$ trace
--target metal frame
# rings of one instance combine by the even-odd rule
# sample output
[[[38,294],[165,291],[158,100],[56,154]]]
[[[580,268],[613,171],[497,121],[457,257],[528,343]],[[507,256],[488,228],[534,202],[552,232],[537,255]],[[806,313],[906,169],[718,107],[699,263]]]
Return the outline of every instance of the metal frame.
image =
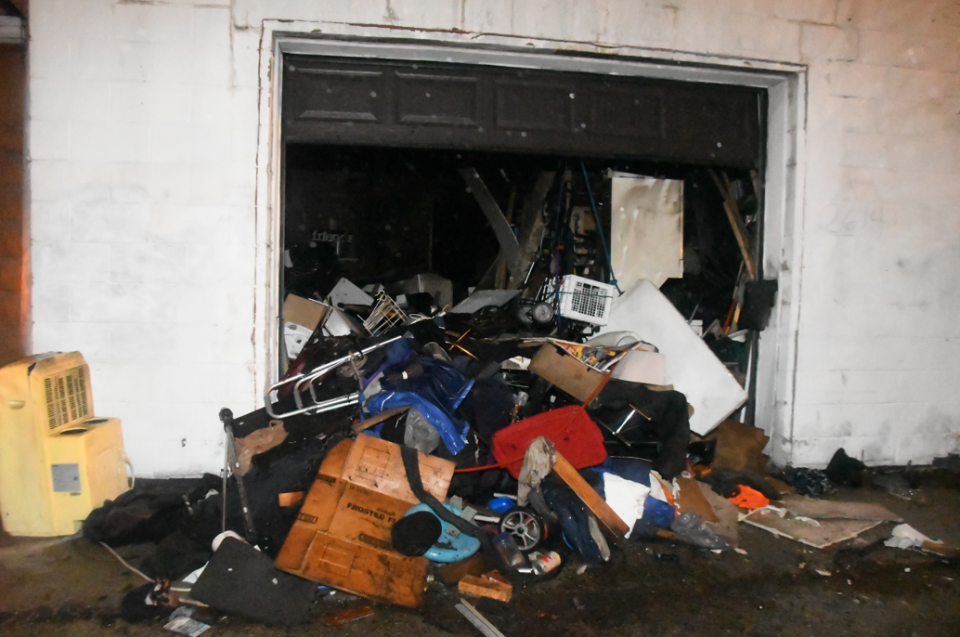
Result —
[[[304,372],[280,381],[270,386],[264,397],[264,406],[268,415],[275,419],[281,419],[307,413],[317,414],[358,403],[360,399],[360,393],[356,392],[324,401],[319,401],[315,391],[314,381],[344,364],[353,360],[358,360],[370,353],[402,338],[402,336],[396,336],[384,341],[353,352],[329,362],[322,364],[308,372]],[[295,383],[292,393],[297,409],[282,413],[275,413],[273,409],[272,394],[293,383]],[[302,396],[304,383],[307,387],[312,404],[304,405]]]

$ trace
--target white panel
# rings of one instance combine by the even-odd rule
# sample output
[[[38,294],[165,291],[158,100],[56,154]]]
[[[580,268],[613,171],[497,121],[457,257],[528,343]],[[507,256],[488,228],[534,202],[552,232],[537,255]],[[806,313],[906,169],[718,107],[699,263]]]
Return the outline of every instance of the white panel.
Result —
[[[625,290],[633,287],[643,279],[651,280],[658,288],[669,278],[681,278],[683,274],[683,180],[669,180],[615,173],[611,180],[611,257],[613,269],[621,289]]]
[[[602,332],[632,331],[642,340],[657,346],[666,358],[666,382],[685,395],[695,412],[690,419],[691,430],[701,435],[706,434],[746,401],[747,393],[702,340],[694,334],[684,318],[663,294],[649,281],[643,281],[614,300],[609,323]]]

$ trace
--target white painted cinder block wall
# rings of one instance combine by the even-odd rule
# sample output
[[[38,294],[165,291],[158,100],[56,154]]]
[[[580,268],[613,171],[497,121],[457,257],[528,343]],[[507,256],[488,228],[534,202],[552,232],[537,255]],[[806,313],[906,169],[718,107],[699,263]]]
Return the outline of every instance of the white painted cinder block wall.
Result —
[[[260,36],[266,19],[404,27],[399,36],[429,39],[433,29],[593,43],[665,50],[803,64],[808,68],[799,292],[800,316],[793,415],[774,454],[797,465],[823,466],[838,446],[872,464],[922,462],[959,449],[960,403],[953,391],[960,382],[960,287],[953,281],[960,269],[960,8],[958,0],[583,0],[392,0],[383,2],[291,0],[35,0],[31,1],[28,133],[33,283],[32,351],[80,349],[91,364],[97,412],[123,418],[127,450],[141,476],[189,475],[218,469],[223,454],[217,411],[224,405],[241,414],[255,406],[254,347],[255,200]]]

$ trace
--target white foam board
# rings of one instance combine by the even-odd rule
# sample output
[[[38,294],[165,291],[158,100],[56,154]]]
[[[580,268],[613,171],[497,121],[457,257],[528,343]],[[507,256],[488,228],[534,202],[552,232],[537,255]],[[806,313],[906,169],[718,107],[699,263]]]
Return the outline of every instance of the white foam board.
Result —
[[[702,340],[692,331],[684,318],[650,280],[642,280],[623,295],[614,299],[609,322],[601,332],[631,331],[644,341],[654,344],[666,358],[665,382],[684,394],[695,411],[690,420],[691,430],[700,435],[705,435],[744,403],[748,396],[745,390]]]
[[[658,288],[669,278],[683,277],[683,180],[661,179],[615,172],[611,179],[611,249],[612,265],[621,289],[625,290],[634,286],[642,279],[650,279]]]

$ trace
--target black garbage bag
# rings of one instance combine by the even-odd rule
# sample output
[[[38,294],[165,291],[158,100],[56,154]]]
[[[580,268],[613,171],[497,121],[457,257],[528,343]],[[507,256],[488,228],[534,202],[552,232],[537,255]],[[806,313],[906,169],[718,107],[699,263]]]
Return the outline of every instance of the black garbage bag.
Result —
[[[605,430],[605,435],[612,437],[617,430],[616,439],[627,444],[648,442],[652,439],[658,443],[659,453],[652,466],[665,480],[671,480],[685,470],[687,447],[690,435],[689,414],[685,395],[676,391],[655,391],[642,384],[611,379],[588,408],[589,415]],[[626,426],[620,427],[629,416]]]

